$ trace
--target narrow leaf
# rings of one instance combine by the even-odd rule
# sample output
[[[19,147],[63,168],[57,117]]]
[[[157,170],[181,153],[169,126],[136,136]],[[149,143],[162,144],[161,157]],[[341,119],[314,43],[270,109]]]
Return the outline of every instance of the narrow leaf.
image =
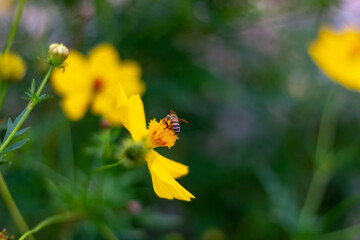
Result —
[[[27,106],[22,112],[15,120],[14,125],[17,125],[20,120],[24,115],[27,109]],[[25,119],[26,121],[26,118]]]
[[[35,79],[33,79],[31,84],[30,91],[32,94],[32,96],[35,92],[36,84]]]
[[[10,118],[9,117],[7,124],[7,130],[4,137],[3,142],[7,139],[14,128],[15,125],[13,124]]]
[[[46,94],[41,94],[43,95],[39,96],[39,102],[46,100],[51,98],[53,96]]]
[[[14,137],[17,136],[18,136],[24,133],[31,128],[29,127],[19,130],[15,133]]]
[[[3,154],[16,150],[20,148],[29,140],[31,139],[28,138],[26,139],[25,139],[16,143],[15,143],[4,150],[2,153]]]

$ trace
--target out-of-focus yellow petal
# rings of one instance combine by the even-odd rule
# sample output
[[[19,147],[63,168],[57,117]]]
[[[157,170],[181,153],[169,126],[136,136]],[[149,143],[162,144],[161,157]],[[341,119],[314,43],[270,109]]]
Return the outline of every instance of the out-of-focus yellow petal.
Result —
[[[158,162],[158,164],[162,165],[163,168],[168,172],[170,176],[174,178],[178,178],[188,174],[189,170],[188,171],[188,166],[185,165],[169,159],[161,155],[155,151],[153,150],[152,150],[147,154],[151,155],[147,157],[154,159],[155,158],[156,158]]]
[[[162,162],[158,160],[157,155],[153,154],[147,154],[146,159],[148,166],[152,179],[153,187],[155,192],[159,197],[169,199],[177,199],[186,201],[190,201],[192,198],[196,198],[192,194],[179,184],[170,174],[167,170],[161,163]]]
[[[89,104],[91,96],[85,93],[83,93],[79,92],[79,93],[75,95],[76,94],[65,96],[62,100],[62,107],[64,111],[69,118],[70,119],[75,121],[81,119],[84,115],[85,114]]]
[[[141,79],[141,69],[139,65],[134,61],[128,61],[130,60],[126,61],[121,62],[121,68],[119,68],[117,73],[118,75],[118,79],[122,85],[127,95],[130,96],[133,94],[138,94],[142,95],[144,93],[145,89],[145,85],[143,81]]]
[[[75,94],[79,92],[88,92],[92,90],[92,78],[89,73],[88,66],[86,58],[82,54],[77,51],[70,51],[69,57],[66,62],[67,65],[65,71],[63,69],[55,68],[51,76],[51,82],[53,87],[55,91],[63,95]]]
[[[108,94],[104,93],[106,92],[102,92],[97,94],[93,97],[92,107],[91,109],[93,113],[101,115],[103,115],[110,111],[112,109],[113,109],[116,104],[116,97],[112,95]]]
[[[354,28],[349,28],[341,30],[335,30],[329,27],[324,27],[320,29],[318,39],[309,45],[309,53],[315,62],[323,71],[328,77],[346,87],[351,89],[360,90],[360,32]]]
[[[0,81],[17,82],[18,82],[23,79],[24,76],[26,72],[26,64],[24,61],[18,54],[9,52],[11,53],[1,54],[0,55]]]
[[[114,48],[111,44],[105,43],[101,43],[92,49],[88,54],[90,63],[90,67],[93,72],[104,72],[104,70],[111,69],[109,68],[116,69],[117,68],[120,62],[120,58],[118,53],[115,47]]]

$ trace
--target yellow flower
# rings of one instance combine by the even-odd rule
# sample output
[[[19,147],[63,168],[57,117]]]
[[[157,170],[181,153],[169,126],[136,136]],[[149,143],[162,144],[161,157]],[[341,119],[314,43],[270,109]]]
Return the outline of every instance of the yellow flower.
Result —
[[[348,28],[341,30],[335,30],[329,27],[324,27],[320,29],[318,39],[309,45],[309,53],[315,62],[324,72],[329,78],[348,88],[360,91],[360,32],[354,28]]]
[[[117,118],[108,119],[108,112],[115,108],[118,94],[118,85],[120,82],[128,96],[135,94],[141,94],[145,91],[145,86],[141,79],[141,70],[137,63],[132,61],[121,61],[117,51],[112,45],[104,43],[97,46],[91,50],[87,57],[74,50],[70,51],[65,71],[62,69],[54,69],[51,80],[54,90],[62,96],[62,100],[61,105],[64,111],[71,120],[78,120],[82,118],[90,106],[93,114],[101,115],[113,125],[121,124]]]
[[[134,141],[138,143],[141,142],[144,144],[146,150],[145,157],[151,176],[154,190],[159,197],[169,199],[176,199],[188,201],[195,197],[178,183],[175,179],[188,174],[188,168],[187,166],[164,157],[152,149],[164,146],[170,147],[173,146],[178,138],[177,137],[173,130],[168,128],[163,119],[158,123],[155,119],[150,121],[149,128],[146,127],[146,123],[143,103],[139,95],[133,95],[128,98],[124,90],[120,84],[120,88],[118,102],[118,108],[112,111],[113,117],[118,117],[121,122],[127,129],[130,133]]]
[[[0,80],[2,81],[15,82],[19,82],[24,76],[26,72],[26,65],[22,58],[18,55],[14,53],[8,53],[4,54],[0,54]]]

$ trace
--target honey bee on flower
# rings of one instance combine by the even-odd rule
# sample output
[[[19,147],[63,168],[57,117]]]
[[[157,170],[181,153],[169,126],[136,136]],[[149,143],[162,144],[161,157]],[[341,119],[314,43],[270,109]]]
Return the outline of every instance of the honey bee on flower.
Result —
[[[150,173],[155,193],[161,198],[172,199],[176,199],[188,201],[195,197],[175,180],[176,179],[189,173],[187,166],[169,159],[154,151],[154,148],[161,147],[166,147],[170,148],[174,145],[176,140],[178,139],[176,131],[180,131],[180,128],[170,128],[172,125],[171,119],[179,119],[174,112],[169,114],[171,118],[166,122],[166,116],[163,120],[157,121],[154,119],[150,121],[147,128],[146,123],[143,102],[138,94],[127,97],[125,92],[121,85],[118,86],[120,87],[118,102],[118,107],[111,112],[111,117],[117,118],[129,132],[131,135],[136,147],[140,145],[142,160],[146,162]]]
[[[168,128],[172,129],[175,133],[175,134],[179,134],[180,132],[180,124],[179,122],[189,123],[189,122],[181,118],[178,118],[177,114],[172,110],[171,109],[169,113],[163,120],[165,124],[166,124]]]

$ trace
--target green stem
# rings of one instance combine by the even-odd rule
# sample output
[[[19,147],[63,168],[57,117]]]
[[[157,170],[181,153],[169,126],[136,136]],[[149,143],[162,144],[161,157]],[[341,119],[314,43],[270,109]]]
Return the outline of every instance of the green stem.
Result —
[[[323,168],[316,169],[310,185],[304,205],[300,215],[299,222],[299,228],[302,230],[306,229],[313,224],[312,219],[320,205],[327,184],[331,176],[331,170],[325,167]]]
[[[22,124],[26,119],[29,114],[33,108],[37,103],[41,92],[47,81],[54,67],[51,65],[46,75],[43,80],[41,85],[38,90],[34,98],[29,102],[23,115],[12,131],[9,136],[5,141],[0,147],[0,153],[2,152],[12,139],[21,126]]]
[[[117,166],[123,163],[123,161],[118,161],[118,162],[111,164],[105,165],[95,169],[90,172],[90,176],[92,176],[97,173],[103,171]]]
[[[0,174],[0,190],[11,215],[14,221],[19,228],[20,232],[24,232],[28,230],[27,225],[18,208],[17,208],[16,204],[9,191],[5,181],[1,173]],[[35,96],[31,99],[26,108],[24,113],[21,118],[13,129],[8,138],[4,141],[0,147],[0,153],[5,149],[21,126],[33,108],[38,102],[38,99],[42,90],[50,75],[54,67],[50,66],[49,70],[44,78],[40,87]],[[29,237],[34,240],[33,236]]]
[[[26,0],[21,0],[21,1],[18,6],[16,12],[12,26],[5,44],[4,50],[4,54],[9,52],[11,46],[13,41],[13,39],[15,35],[22,13],[23,8],[26,2]]]
[[[2,175],[0,171],[0,191],[4,200],[5,205],[6,205],[17,227],[21,233],[26,233],[29,229],[29,228],[20,212],[17,207],[15,202],[10,192]],[[30,235],[28,239],[35,240],[33,236]]]
[[[0,88],[0,110],[1,110],[3,103],[6,93],[8,85],[7,83],[3,81]]]
[[[50,76],[52,71],[53,71],[54,67],[53,65],[50,65],[50,67],[40,86],[36,94],[37,99],[40,96],[41,92],[43,89]]]
[[[334,109],[335,97],[336,88],[329,96],[322,114],[322,117],[320,123],[318,139],[315,152],[315,171],[306,197],[305,202],[299,217],[298,226],[301,231],[305,230],[312,226],[313,226],[313,218],[319,207],[328,182],[332,172],[332,158],[331,149],[334,141],[337,117],[338,115],[338,108]]]
[[[79,213],[62,213],[64,214],[60,214],[52,216],[46,219],[41,222],[36,226],[33,229],[29,230],[20,237],[19,240],[24,240],[26,237],[39,231],[45,227],[46,227],[53,224],[58,223],[70,221],[73,221],[79,219],[83,217],[83,214]]]
[[[99,227],[101,233],[105,239],[110,240],[118,240],[117,236],[114,233],[106,224],[101,224]]]

